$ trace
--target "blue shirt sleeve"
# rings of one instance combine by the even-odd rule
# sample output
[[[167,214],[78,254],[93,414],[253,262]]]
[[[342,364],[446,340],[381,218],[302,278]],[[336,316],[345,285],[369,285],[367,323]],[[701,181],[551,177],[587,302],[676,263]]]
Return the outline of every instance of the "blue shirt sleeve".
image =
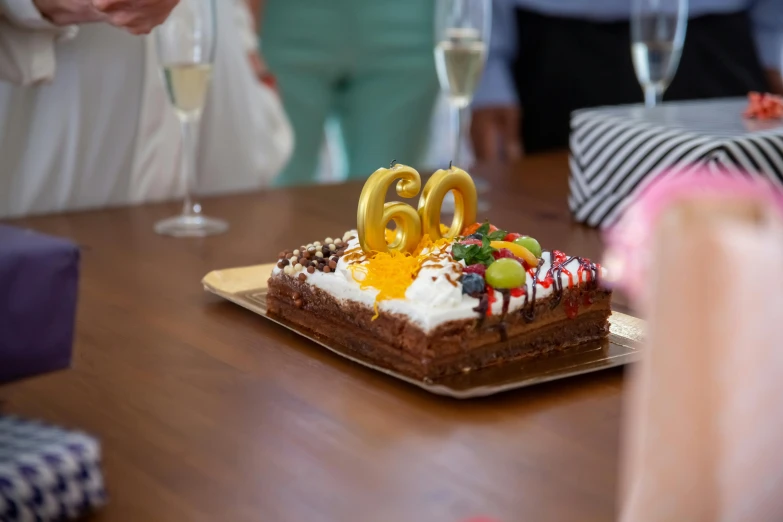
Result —
[[[517,53],[516,19],[512,0],[492,0],[492,22],[489,48],[486,66],[474,97],[473,108],[492,106],[518,105],[518,99],[512,73],[512,65]]]
[[[780,70],[783,59],[783,0],[754,0],[750,6],[750,15],[753,23],[755,39],[760,59],[764,67]]]

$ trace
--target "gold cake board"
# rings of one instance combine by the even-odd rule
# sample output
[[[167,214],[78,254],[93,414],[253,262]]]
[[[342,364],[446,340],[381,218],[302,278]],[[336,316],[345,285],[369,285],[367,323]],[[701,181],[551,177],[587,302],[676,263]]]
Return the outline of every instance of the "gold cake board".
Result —
[[[337,345],[295,325],[267,316],[266,298],[267,290],[267,280],[275,264],[253,266],[212,271],[203,278],[202,282],[206,290],[256,313],[289,329],[341,356],[360,364],[404,381],[436,394],[462,399],[485,396],[531,385],[588,373],[628,364],[638,359],[643,332],[643,320],[614,311],[610,318],[610,334],[608,340],[600,343],[591,343],[534,359],[508,363],[504,365],[442,378],[434,381],[414,379],[377,365],[350,349]]]

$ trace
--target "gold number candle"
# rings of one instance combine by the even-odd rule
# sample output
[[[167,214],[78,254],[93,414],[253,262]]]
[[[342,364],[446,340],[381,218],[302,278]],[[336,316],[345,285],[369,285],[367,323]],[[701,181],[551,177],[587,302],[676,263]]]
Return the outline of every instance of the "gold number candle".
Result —
[[[446,170],[438,170],[429,180],[425,186],[419,202],[418,211],[421,222],[422,234],[426,234],[434,241],[443,237],[440,231],[440,219],[442,203],[448,191],[454,191],[455,204],[454,215],[450,228],[444,237],[451,238],[459,235],[464,227],[476,222],[477,204],[477,195],[474,183],[470,175],[463,170],[453,166]]]
[[[393,182],[399,179],[396,188],[397,195],[404,198],[414,198],[421,190],[421,179],[419,173],[414,169],[405,165],[397,164],[388,169],[382,168],[375,171],[366,182],[361,194],[357,211],[357,228],[360,245],[365,252],[375,251],[384,252],[395,250],[406,252],[413,251],[422,238],[422,230],[419,216],[414,208],[404,203],[398,202],[384,203],[386,195]],[[395,239],[391,244],[387,244],[385,236],[386,224],[393,220],[396,225]]]

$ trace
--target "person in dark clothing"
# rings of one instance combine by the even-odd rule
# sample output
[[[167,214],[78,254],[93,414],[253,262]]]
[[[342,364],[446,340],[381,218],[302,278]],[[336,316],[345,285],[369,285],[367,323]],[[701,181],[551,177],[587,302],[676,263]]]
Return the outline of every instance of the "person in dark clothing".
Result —
[[[471,136],[477,159],[487,161],[518,158],[524,152],[535,152],[568,146],[570,112],[581,108],[641,102],[644,94],[635,74],[631,57],[630,0],[494,0],[492,35],[486,68],[474,100]],[[664,95],[664,100],[677,100],[745,96],[750,90],[783,94],[781,74],[781,54],[783,50],[783,0],[690,0],[688,25],[681,60],[673,80]]]

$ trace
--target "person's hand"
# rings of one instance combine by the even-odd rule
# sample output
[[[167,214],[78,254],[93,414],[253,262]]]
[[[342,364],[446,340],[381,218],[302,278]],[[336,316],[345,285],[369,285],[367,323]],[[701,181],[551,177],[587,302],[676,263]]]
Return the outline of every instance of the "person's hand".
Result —
[[[63,25],[82,24],[94,22],[105,22],[124,29],[134,34],[147,34],[156,26],[162,23],[177,4],[179,0],[33,0],[36,6],[41,14],[56,25]]]
[[[520,159],[523,153],[519,134],[520,122],[520,109],[516,106],[499,106],[476,109],[473,113],[470,132],[475,156],[478,161],[514,161]]]
[[[76,24],[80,24],[103,21],[105,16],[93,6],[91,0],[34,0],[34,4],[43,17],[47,19],[52,23],[60,26]]]
[[[164,22],[179,0],[90,0],[96,10],[105,16],[105,21],[117,27],[125,29],[133,34],[147,34],[155,27]]]

